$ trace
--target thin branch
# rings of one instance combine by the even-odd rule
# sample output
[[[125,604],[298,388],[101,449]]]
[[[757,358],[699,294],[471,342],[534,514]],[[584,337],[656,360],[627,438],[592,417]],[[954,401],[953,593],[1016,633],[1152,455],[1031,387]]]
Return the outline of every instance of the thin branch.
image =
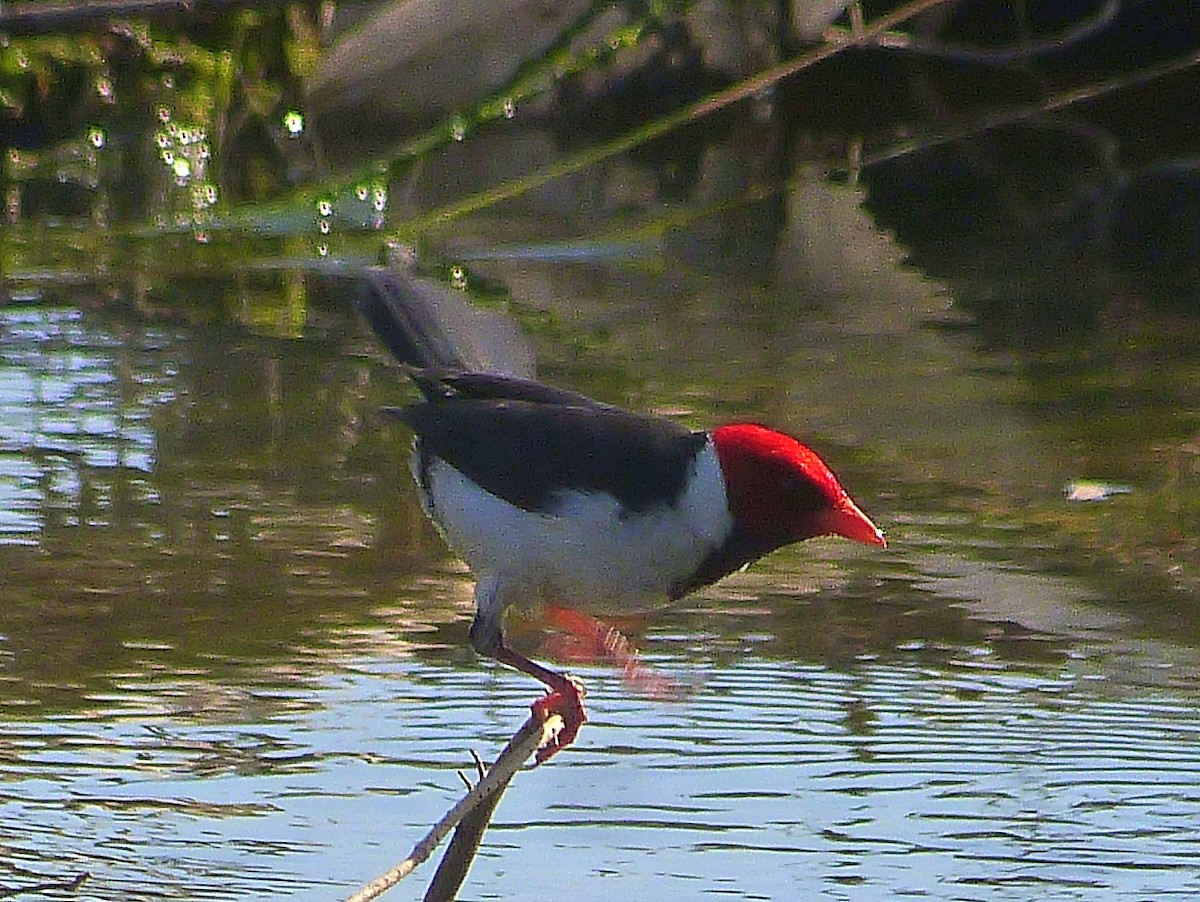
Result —
[[[464,881],[495,810],[505,789],[503,785],[493,793],[485,798],[460,822],[423,898],[423,902],[453,902]],[[487,775],[481,761],[475,756],[481,780]]]
[[[972,137],[1091,101],[1109,94],[1145,84],[1186,70],[1200,64],[1200,52],[1193,50],[1186,54],[1128,74],[1105,79],[1068,89],[1028,105],[997,110],[936,133],[919,136],[897,143],[865,156],[861,162],[862,167],[872,167],[908,155]],[[846,171],[834,169],[834,173]]]
[[[463,822],[463,840],[459,841],[457,834],[445,857],[456,856],[456,863],[447,865],[444,859],[434,883],[446,887],[457,877],[449,896],[426,896],[426,900],[449,899],[461,884],[500,796],[527,759],[548,742],[562,729],[563,719],[554,713],[544,719],[535,713],[522,726],[508,743],[494,764],[472,789],[416,844],[406,859],[347,898],[344,902],[370,902],[395,885],[427,859],[451,830]],[[476,811],[484,809],[486,814],[476,815]],[[473,818],[471,825],[465,822],[469,816]]]
[[[0,898],[13,898],[18,896],[36,893],[40,895],[50,892],[75,892],[91,877],[90,873],[85,871],[68,880],[50,881],[7,889],[0,890]]]
[[[1062,49],[1095,36],[1113,24],[1120,12],[1121,0],[1105,0],[1095,14],[1058,33],[1035,42],[1026,42],[987,48],[949,42],[943,42],[903,32],[890,31],[879,34],[873,42],[876,46],[964,62],[1003,67]],[[826,41],[853,45],[861,43],[860,32],[853,26],[848,29],[832,25],[824,35]],[[860,11],[858,29],[862,28]]]
[[[481,842],[484,833],[504,791],[502,787],[472,810],[459,824],[426,892],[423,902],[452,902],[463,882]],[[487,767],[473,748],[471,752],[479,781],[487,775]],[[472,784],[460,769],[458,773],[470,792]]]

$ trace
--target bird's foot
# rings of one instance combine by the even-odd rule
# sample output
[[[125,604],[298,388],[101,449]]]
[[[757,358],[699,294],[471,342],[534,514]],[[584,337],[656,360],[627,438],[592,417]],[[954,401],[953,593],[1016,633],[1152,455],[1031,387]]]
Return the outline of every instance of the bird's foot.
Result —
[[[547,605],[544,610],[545,617],[551,625],[563,631],[552,647],[555,656],[563,659],[589,663],[601,661],[620,668],[624,684],[631,690],[656,700],[680,700],[687,694],[681,686],[643,661],[631,642],[616,628],[596,618],[578,611],[554,605]]]
[[[562,728],[551,737],[549,742],[537,751],[536,758],[537,764],[543,764],[565,747],[573,743],[581,727],[588,720],[583,701],[586,691],[582,683],[569,675],[563,674],[561,678],[562,682],[554,687],[547,695],[533,704],[530,709],[544,721],[552,715],[561,716],[563,723]]]

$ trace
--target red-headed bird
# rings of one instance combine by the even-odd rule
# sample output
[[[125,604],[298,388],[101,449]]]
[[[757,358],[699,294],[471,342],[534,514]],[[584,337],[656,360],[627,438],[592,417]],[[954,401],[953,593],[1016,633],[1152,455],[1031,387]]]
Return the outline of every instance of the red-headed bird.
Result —
[[[427,343],[408,306],[398,311],[397,285],[390,276],[379,276],[364,295],[362,307],[372,325],[399,358],[424,396],[420,403],[392,411],[416,433],[412,468],[425,510],[476,577],[476,614],[469,634],[474,650],[541,680],[551,691],[538,705],[562,714],[565,725],[555,744],[538,753],[541,761],[571,742],[585,718],[581,687],[567,675],[549,669],[508,648],[501,625],[509,606],[537,599],[639,609],[656,600],[674,599],[713,582],[784,545],[831,534],[884,547],[884,535],[856,505],[820,456],[793,437],[759,425],[741,422],[698,433],[666,418],[631,412],[519,376],[448,369],[440,365],[448,355],[425,353]]]

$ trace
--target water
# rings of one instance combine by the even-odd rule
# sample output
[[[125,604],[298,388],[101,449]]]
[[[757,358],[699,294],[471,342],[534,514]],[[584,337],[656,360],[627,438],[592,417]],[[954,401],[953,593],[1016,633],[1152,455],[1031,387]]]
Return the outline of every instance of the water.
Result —
[[[1188,898],[1196,892],[1197,718],[1186,697],[1147,688],[1115,693],[1069,665],[1054,673],[974,659],[923,665],[913,651],[886,663],[868,660],[849,670],[763,658],[746,651],[739,663],[721,665],[667,653],[654,660],[673,675],[705,674],[704,687],[685,703],[670,705],[628,699],[604,675],[591,673],[593,718],[578,749],[539,772],[522,776],[505,801],[474,872],[468,898],[541,898],[549,885],[591,899],[618,892],[740,898],[880,898],[907,895],[952,899],[1095,898]],[[217,716],[196,709],[198,690],[174,676],[127,685],[86,712],[10,732],[4,804],[9,875],[91,872],[83,898],[329,898],[393,863],[453,799],[465,748],[496,748],[529,698],[529,687],[468,669],[355,656],[317,668],[303,689],[252,690],[216,700]],[[535,885],[530,886],[530,851],[538,855]]]
[[[470,749],[494,755],[538,693],[529,680],[479,664],[465,647],[471,583],[422,520],[404,467],[408,440],[370,416],[381,395],[404,393],[348,313],[326,313],[318,330],[301,343],[196,327],[148,325],[63,307],[6,307],[0,331],[5,511],[3,629],[5,752],[0,758],[5,885],[91,874],[76,899],[338,898],[396,862],[455,799]],[[1122,581],[1071,570],[1076,554],[1029,527],[929,509],[962,506],[944,487],[906,501],[903,483],[885,497],[856,466],[843,471],[892,536],[886,553],[863,552],[831,541],[781,553],[672,609],[625,624],[654,665],[690,691],[673,704],[630,696],[613,672],[582,666],[593,718],[575,748],[517,781],[503,802],[463,898],[543,899],[548,885],[596,900],[624,892],[746,899],[827,898],[1189,898],[1200,889],[1195,823],[1200,807],[1198,656],[1189,635],[1160,629],[1121,601]],[[516,642],[536,651],[541,629],[532,618],[515,623]]]
[[[522,93],[517,115],[427,147],[417,168],[387,170],[261,207],[230,202],[317,168],[290,137],[286,172],[263,172],[257,150],[212,144],[224,183],[203,199],[164,168],[152,146],[170,86],[156,81],[139,159],[136,126],[96,125],[104,145],[39,166],[13,152],[0,262],[0,890],[89,877],[47,899],[340,899],[399,860],[463,791],[457,772],[499,751],[540,691],[530,680],[477,660],[468,647],[472,581],[422,516],[408,472],[409,434],[377,411],[413,395],[350,309],[353,273],[393,230],[413,231],[431,276],[521,326],[545,380],[697,426],[749,418],[797,432],[819,449],[890,541],[885,552],[824,540],[785,550],[672,607],[618,622],[654,667],[688,690],[680,702],[639,698],[603,666],[569,664],[588,683],[590,719],[575,746],[517,779],[500,805],[462,899],[849,899],[1188,899],[1200,896],[1200,515],[1195,274],[1185,266],[1188,236],[1155,218],[1157,190],[1195,177],[1195,129],[1164,127],[1160,106],[1195,90],[1189,70],[1137,97],[1074,105],[1057,120],[986,129],[924,146],[884,120],[854,149],[844,120],[782,90],[714,128],[576,165],[501,202],[476,196],[573,154]],[[515,646],[545,658],[547,633],[532,612],[510,623]],[[1080,479],[1130,488],[1096,503],[1070,503],[1062,487]],[[388,897],[418,898],[429,875],[420,871]],[[922,98],[946,89],[922,69]]]

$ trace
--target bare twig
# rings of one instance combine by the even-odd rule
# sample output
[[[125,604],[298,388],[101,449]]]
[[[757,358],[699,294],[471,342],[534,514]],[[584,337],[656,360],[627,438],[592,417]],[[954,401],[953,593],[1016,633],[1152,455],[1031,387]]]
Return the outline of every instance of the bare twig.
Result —
[[[452,902],[465,879],[495,810],[506,787],[502,785],[493,793],[485,798],[460,822],[423,898],[423,902]],[[475,756],[481,780],[487,775],[481,761]]]
[[[1127,74],[1101,80],[1065,90],[1031,104],[1010,108],[1003,108],[934,133],[911,138],[864,156],[860,166],[867,168],[931,148],[970,138],[1004,127],[1070,108],[1115,92],[1142,85],[1200,65],[1200,52],[1193,50],[1186,54]]]
[[[7,889],[0,890],[0,898],[12,898],[23,895],[32,894],[43,894],[49,892],[75,892],[90,878],[91,874],[85,871],[68,880],[50,881]]]
[[[450,899],[460,886],[501,794],[526,760],[562,729],[563,719],[556,713],[544,718],[535,713],[522,726],[508,743],[494,764],[479,781],[414,847],[406,859],[347,898],[345,902],[368,902],[377,898],[405,877],[427,859],[451,830],[462,823],[462,841],[457,833],[425,898],[429,900]],[[439,892],[449,891],[449,895],[432,896],[436,886]],[[453,855],[455,861],[446,864]]]
[[[1058,51],[1096,35],[1114,23],[1120,11],[1121,0],[1105,0],[1096,13],[1060,32],[1035,42],[1026,40],[1019,43],[988,48],[939,41],[918,35],[894,31],[880,32],[871,41],[876,46],[958,61],[1003,67],[1044,54]],[[824,36],[826,41],[853,45],[862,43],[863,20],[860,7],[856,25],[852,5],[851,28],[831,26]],[[1014,13],[1021,14],[1021,8],[1014,8]]]

